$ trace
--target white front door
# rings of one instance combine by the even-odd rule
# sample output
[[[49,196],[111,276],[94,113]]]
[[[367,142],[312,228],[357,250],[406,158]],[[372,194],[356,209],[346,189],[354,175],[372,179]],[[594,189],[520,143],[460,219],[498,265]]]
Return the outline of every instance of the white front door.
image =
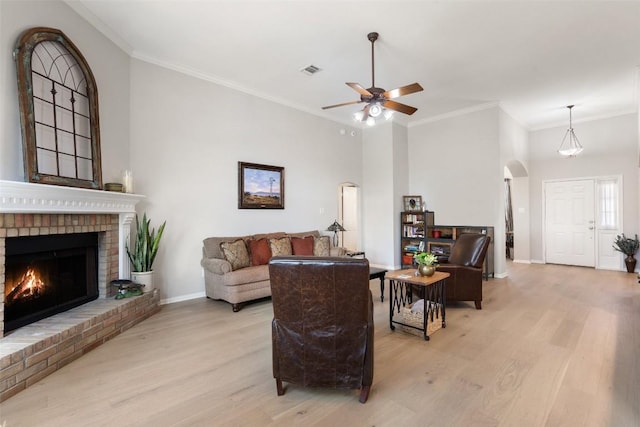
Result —
[[[594,237],[595,233],[594,180],[576,180],[572,181],[545,182],[545,262],[580,266],[595,267],[595,244]]]

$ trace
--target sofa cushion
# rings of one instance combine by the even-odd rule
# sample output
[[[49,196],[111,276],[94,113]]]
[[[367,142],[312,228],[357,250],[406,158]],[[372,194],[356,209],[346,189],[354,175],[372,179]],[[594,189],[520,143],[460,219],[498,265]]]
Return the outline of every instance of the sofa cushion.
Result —
[[[304,238],[295,237],[291,237],[292,254],[295,255],[311,256],[314,255],[314,236],[308,236]]]
[[[249,243],[250,258],[252,266],[264,265],[268,264],[271,257],[271,252],[269,244],[267,239],[260,239],[258,240],[251,240],[247,243]]]
[[[288,236],[292,238],[295,237],[302,238],[310,236],[316,237],[320,237],[320,232],[316,230],[312,230],[307,232],[289,233]]]
[[[289,237],[283,237],[279,238],[275,238],[269,239],[269,243],[271,251],[272,256],[292,255],[292,251],[291,244]]]
[[[249,254],[244,239],[238,239],[231,242],[224,242],[220,243],[220,248],[225,258],[231,265],[233,271],[250,266]]]
[[[204,255],[208,258],[212,258],[225,259],[224,255],[221,249],[220,244],[224,242],[231,242],[235,241],[239,239],[247,240],[250,236],[236,236],[232,237],[211,237],[204,239],[203,244],[204,251]]]
[[[268,240],[273,238],[277,238],[286,237],[288,233],[282,232],[274,232],[272,233],[268,233],[256,234],[251,237],[255,240],[258,240],[263,238]]]
[[[314,243],[313,254],[315,256],[321,256],[323,257],[330,256],[330,238],[327,236],[322,236],[314,239]]]

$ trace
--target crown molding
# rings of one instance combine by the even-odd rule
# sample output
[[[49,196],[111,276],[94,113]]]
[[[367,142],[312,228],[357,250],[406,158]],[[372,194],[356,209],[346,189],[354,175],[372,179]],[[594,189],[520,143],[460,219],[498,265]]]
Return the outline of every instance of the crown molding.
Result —
[[[474,106],[456,110],[449,112],[429,117],[415,122],[409,123],[408,127],[412,127],[419,126],[425,124],[439,121],[459,116],[466,115],[471,113],[485,110],[496,107],[500,107],[500,103],[497,101],[491,101]]]
[[[130,56],[132,55],[133,49],[130,45],[113,30],[97,17],[85,6],[81,2],[68,0],[64,0],[64,3],[73,10],[106,37],[122,50]]]

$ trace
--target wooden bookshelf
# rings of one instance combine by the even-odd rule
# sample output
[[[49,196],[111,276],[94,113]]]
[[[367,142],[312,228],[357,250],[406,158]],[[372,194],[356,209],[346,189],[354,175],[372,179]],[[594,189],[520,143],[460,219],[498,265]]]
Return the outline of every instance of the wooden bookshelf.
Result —
[[[401,212],[400,238],[401,242],[400,249],[400,254],[401,268],[407,268],[413,266],[413,255],[417,252],[425,251],[427,246],[427,230],[434,225],[434,212],[430,211],[423,211],[421,212]]]

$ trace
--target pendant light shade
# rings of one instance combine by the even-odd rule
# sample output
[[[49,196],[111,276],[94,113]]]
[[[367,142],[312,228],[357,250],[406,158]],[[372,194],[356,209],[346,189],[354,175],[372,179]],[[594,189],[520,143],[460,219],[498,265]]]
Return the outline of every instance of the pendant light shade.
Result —
[[[569,127],[566,132],[558,151],[559,154],[566,157],[574,157],[583,151],[583,148],[575,134],[574,130],[572,127],[572,109],[575,105],[570,105],[566,107],[569,109]]]

